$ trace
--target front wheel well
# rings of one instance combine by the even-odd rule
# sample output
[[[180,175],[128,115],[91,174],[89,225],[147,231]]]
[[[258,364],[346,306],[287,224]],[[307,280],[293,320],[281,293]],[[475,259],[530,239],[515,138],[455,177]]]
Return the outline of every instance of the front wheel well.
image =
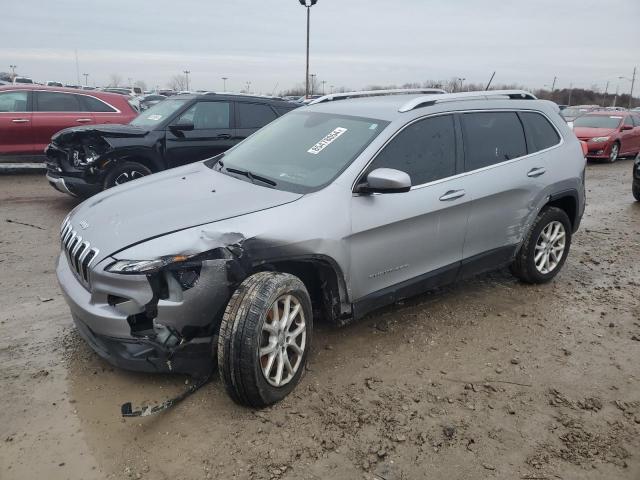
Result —
[[[351,310],[348,302],[344,281],[338,268],[329,261],[315,258],[305,259],[284,260],[271,262],[261,265],[258,270],[274,271],[288,273],[297,277],[304,283],[310,296],[314,312],[318,312],[322,318],[327,320],[331,323],[342,325],[348,322],[351,317]]]
[[[156,164],[153,160],[144,156],[140,155],[132,154],[134,155],[128,155],[118,159],[118,162],[136,162],[141,164],[147,167],[152,173],[156,173],[161,170]]]

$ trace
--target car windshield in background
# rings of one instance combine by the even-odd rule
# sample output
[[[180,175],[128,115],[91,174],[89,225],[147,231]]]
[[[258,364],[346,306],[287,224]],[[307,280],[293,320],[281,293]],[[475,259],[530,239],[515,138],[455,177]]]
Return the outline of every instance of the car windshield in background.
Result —
[[[157,126],[182,108],[189,99],[168,99],[153,106],[146,110],[129,123],[132,125],[147,128],[153,128]]]
[[[582,115],[587,111],[574,108],[567,108],[563,110],[562,109],[561,114],[562,116],[575,117]]]
[[[601,128],[605,128],[612,129],[617,128],[621,121],[623,117],[619,116],[593,115],[585,115],[578,118],[574,121],[574,127]]]
[[[215,166],[218,159],[210,160],[207,165],[231,174],[242,174],[249,179],[263,179],[263,183],[273,184],[275,188],[300,193],[306,193],[320,188],[328,184],[358,156],[389,123],[380,120],[313,112],[292,112],[273,122],[224,154],[219,165]]]

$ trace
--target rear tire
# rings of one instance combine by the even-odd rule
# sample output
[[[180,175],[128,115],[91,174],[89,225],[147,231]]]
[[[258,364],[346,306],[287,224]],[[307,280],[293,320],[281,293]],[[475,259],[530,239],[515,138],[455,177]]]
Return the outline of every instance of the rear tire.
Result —
[[[109,171],[105,178],[103,185],[103,189],[105,190],[124,183],[152,174],[151,170],[141,163],[130,161],[126,161],[117,164]]]
[[[218,369],[226,391],[236,403],[257,408],[267,406],[282,400],[295,388],[304,372],[311,345],[313,321],[310,297],[302,281],[293,275],[275,272],[259,272],[249,277],[237,288],[226,307],[221,324],[218,342]]]
[[[523,282],[535,284],[547,282],[554,278],[561,269],[569,252],[572,235],[572,226],[567,214],[561,209],[554,207],[546,207],[537,216],[517,254],[510,268],[512,273]]]

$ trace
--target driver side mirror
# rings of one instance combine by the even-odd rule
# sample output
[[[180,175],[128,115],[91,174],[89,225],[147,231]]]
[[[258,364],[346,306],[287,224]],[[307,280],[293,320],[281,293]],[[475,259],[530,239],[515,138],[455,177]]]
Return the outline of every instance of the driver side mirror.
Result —
[[[411,190],[411,177],[406,173],[399,170],[387,168],[377,168],[369,173],[366,178],[366,182],[359,185],[356,189],[356,193],[402,193]]]
[[[623,124],[621,130],[622,131],[632,130],[634,127],[631,125]]]
[[[190,131],[194,130],[194,124],[192,121],[185,119],[179,119],[178,121],[170,125],[169,128],[174,134],[178,134],[178,132]]]

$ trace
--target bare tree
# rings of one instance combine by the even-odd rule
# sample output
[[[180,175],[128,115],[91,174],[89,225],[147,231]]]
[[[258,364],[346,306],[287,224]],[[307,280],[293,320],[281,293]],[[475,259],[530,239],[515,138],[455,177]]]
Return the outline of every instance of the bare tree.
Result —
[[[117,87],[121,85],[123,80],[121,75],[120,75],[116,73],[113,73],[109,75],[109,85],[107,86],[113,87]]]
[[[175,91],[181,91],[186,89],[186,76],[181,74],[177,74],[179,75],[175,75],[169,80],[168,84],[169,88],[170,88]]]

